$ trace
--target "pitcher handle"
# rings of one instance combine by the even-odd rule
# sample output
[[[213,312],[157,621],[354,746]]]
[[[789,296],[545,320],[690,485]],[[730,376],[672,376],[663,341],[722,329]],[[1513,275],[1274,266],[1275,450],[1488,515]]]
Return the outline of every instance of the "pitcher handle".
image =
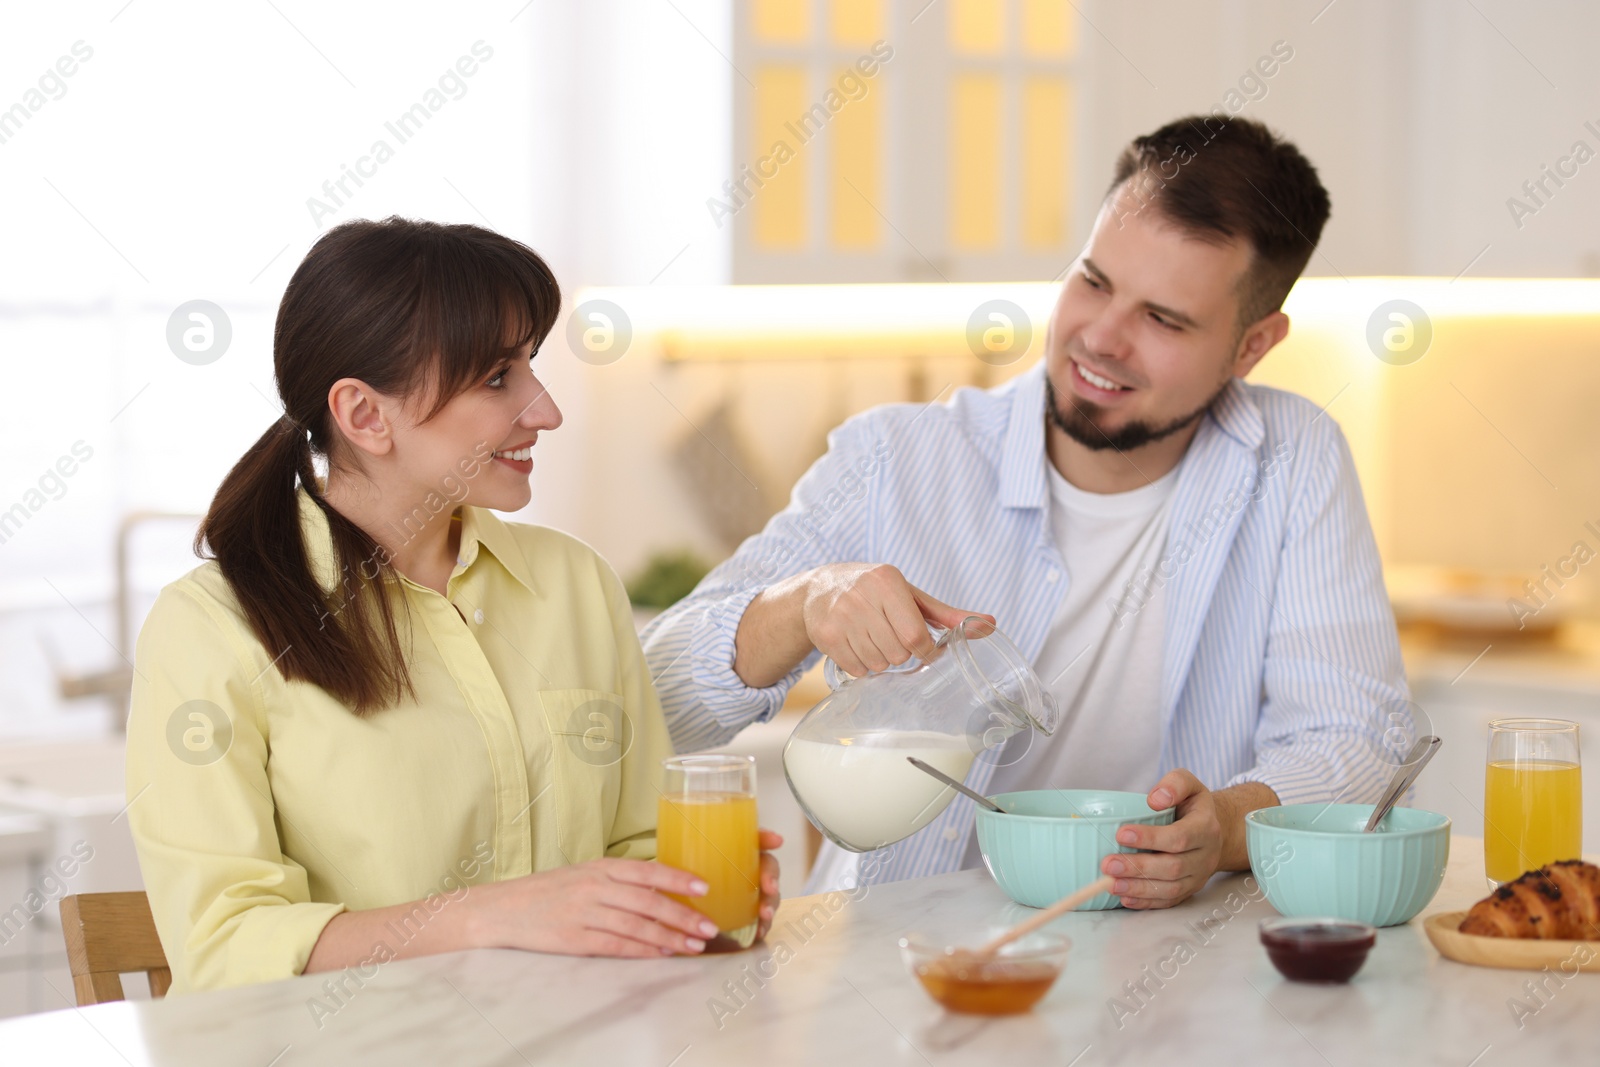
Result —
[[[837,690],[846,683],[855,680],[854,676],[840,668],[832,658],[825,656],[823,662],[823,677],[830,690]]]
[[[844,671],[831,657],[823,656],[823,674],[824,680],[831,690],[837,690],[843,685],[855,680],[856,676]],[[926,662],[914,656],[901,665],[892,665],[883,671],[874,673],[885,674],[913,670]],[[952,631],[936,624],[930,624],[935,633],[936,652]]]

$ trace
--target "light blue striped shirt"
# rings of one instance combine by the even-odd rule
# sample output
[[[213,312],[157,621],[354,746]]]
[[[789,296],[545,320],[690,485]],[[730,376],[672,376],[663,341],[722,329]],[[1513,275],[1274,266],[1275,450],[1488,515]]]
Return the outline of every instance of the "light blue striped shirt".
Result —
[[[1186,767],[1211,789],[1256,780],[1271,787],[1282,802],[1375,802],[1415,732],[1394,620],[1349,447],[1334,420],[1301,396],[1233,380],[1202,420],[1179,471],[1166,548],[1153,580],[1165,581],[1161,772]],[[947,603],[992,614],[1029,662],[1036,661],[1065,589],[1067,570],[1049,526],[1043,362],[996,390],[961,389],[944,405],[885,405],[852,417],[829,435],[829,449],[796,484],[789,505],[643,632],[643,647],[679,752],[725,745],[746,725],[771,718],[816,652],[771,688],[747,688],[733,670],[735,633],[745,608],[760,591],[783,578],[823,564],[852,561],[892,563],[914,585]],[[929,825],[863,867],[879,882],[958,870],[974,827],[973,804],[960,797]],[[982,792],[994,772],[994,759],[978,759],[966,780]]]

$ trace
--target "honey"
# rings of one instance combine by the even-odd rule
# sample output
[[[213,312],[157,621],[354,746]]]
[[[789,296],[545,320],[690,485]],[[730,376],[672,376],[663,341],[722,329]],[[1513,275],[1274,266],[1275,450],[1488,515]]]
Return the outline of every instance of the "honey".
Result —
[[[916,976],[930,995],[947,1010],[982,1015],[1002,1015],[1026,1012],[1045,996],[1061,971],[1056,964],[1038,961],[1009,961],[1002,959],[975,961],[964,961],[945,958],[934,960],[916,968]]]

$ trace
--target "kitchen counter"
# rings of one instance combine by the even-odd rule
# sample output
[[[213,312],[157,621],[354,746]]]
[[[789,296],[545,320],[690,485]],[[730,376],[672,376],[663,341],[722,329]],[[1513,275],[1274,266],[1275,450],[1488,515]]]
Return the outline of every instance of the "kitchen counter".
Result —
[[[1449,686],[1526,687],[1549,693],[1581,695],[1590,699],[1600,695],[1600,623],[1571,619],[1553,633],[1540,638],[1523,638],[1514,631],[1502,634],[1441,634],[1417,627],[1401,627],[1400,640],[1408,677],[1413,685],[1436,683]]]
[[[1406,1063],[1474,1067],[1535,1062],[1593,1062],[1600,974],[1562,976],[1469,967],[1440,958],[1416,921],[1382,931],[1363,971],[1346,987],[1286,983],[1272,968],[1256,938],[1256,921],[1275,913],[1247,875],[1220,876],[1190,902],[1165,911],[1072,913],[1053,925],[1075,942],[1067,971],[1031,1015],[995,1020],[945,1015],[904,971],[895,942],[901,932],[927,923],[1006,924],[1033,913],[1009,902],[982,869],[867,888],[859,898],[816,896],[784,901],[766,944],[744,954],[641,962],[577,959],[485,949],[390,964],[334,1001],[324,991],[325,975],[209,993],[52,1012],[0,1022],[0,1046],[6,1062],[209,1065],[598,1063],[677,1067],[716,1064],[1045,1064],[1090,1067],[1100,1064]],[[1423,915],[1466,907],[1485,893],[1481,840],[1457,835],[1445,884]],[[1536,999],[1528,982],[1543,982]]]

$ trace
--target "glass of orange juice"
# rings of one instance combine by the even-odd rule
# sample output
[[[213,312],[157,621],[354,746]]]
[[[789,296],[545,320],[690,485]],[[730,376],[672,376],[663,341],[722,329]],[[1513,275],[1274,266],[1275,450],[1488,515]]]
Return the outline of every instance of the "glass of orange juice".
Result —
[[[1581,803],[1581,771],[1577,723],[1561,720],[1533,718],[1496,719],[1489,724],[1485,803],[1485,840],[1486,874],[1491,884],[1498,885],[1555,861],[1582,857]]]
[[[754,757],[730,755],[689,755],[664,759],[664,783],[658,807],[657,862],[696,874],[708,884],[708,894],[698,898],[673,897],[699,911],[717,925],[720,934],[707,940],[706,952],[728,952],[748,948],[754,942],[758,927],[760,853],[755,790],[756,770]]]

